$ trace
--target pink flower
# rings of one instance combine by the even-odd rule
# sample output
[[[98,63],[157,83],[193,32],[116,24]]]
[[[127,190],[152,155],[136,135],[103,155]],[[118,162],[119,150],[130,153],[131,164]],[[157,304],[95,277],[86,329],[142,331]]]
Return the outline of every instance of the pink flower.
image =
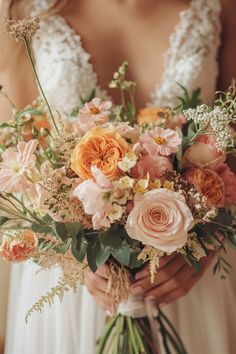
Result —
[[[184,114],[180,113],[172,117],[171,116],[169,120],[168,121],[168,128],[171,129],[175,130],[177,127],[181,129],[186,122],[186,118],[185,118]]]
[[[206,197],[209,205],[219,208],[224,206],[225,196],[225,189],[223,181],[217,173],[213,170],[205,168],[206,169],[196,168],[190,168],[185,172],[184,176],[189,183],[193,185],[196,189]]]
[[[154,158],[155,158],[159,155],[171,155],[169,154],[178,152],[178,148],[181,143],[181,139],[178,134],[178,133],[173,130],[169,129],[164,129],[160,127],[155,127],[155,128],[140,136],[139,140],[140,146],[141,144],[142,149],[146,150],[146,152]]]
[[[104,226],[104,227],[108,227],[110,224],[106,216],[106,211],[110,208],[109,195],[111,191],[112,187],[111,183],[102,173],[97,167],[94,166],[91,168],[94,179],[95,177],[95,182],[91,180],[86,180],[80,184],[75,189],[73,195],[79,199],[82,203],[85,212],[89,215],[93,215],[92,220],[94,229],[99,229]]]
[[[236,204],[236,177],[235,173],[231,170],[227,164],[223,163],[221,163],[221,164],[217,166],[216,171],[223,181],[224,182],[225,190],[225,203],[224,208],[229,208]]]
[[[149,155],[147,154],[141,157],[141,158],[132,170],[131,175],[136,178],[142,178],[147,175],[148,172],[149,174],[150,180],[157,179],[155,178],[160,178],[164,172],[168,170],[170,171],[174,170],[171,162],[169,158],[164,156],[158,156],[154,159]]]
[[[113,104],[109,101],[103,101],[99,98],[94,98],[91,102],[87,103],[85,103],[84,107],[79,110],[79,114],[78,121],[80,129],[84,132],[86,132],[91,129],[93,128],[98,124],[103,124],[107,122],[109,118],[110,113],[110,109],[112,105]]]
[[[7,236],[3,238],[3,241],[0,247],[0,256],[1,256],[6,260],[10,262],[21,262],[26,260],[30,258],[33,254],[36,249],[37,245],[37,240],[33,232],[31,231],[25,231],[19,233],[15,236]]]
[[[127,219],[126,230],[129,236],[133,239],[141,241],[143,244],[152,246],[167,253],[171,253],[184,246],[187,240],[187,233],[193,226],[193,217],[191,211],[187,205],[184,197],[173,191],[161,188],[159,189],[152,190],[135,198],[134,207]]]
[[[8,193],[26,191],[32,184],[29,177],[30,177],[34,170],[36,161],[36,157],[34,154],[38,144],[38,140],[32,140],[27,143],[23,142],[18,143],[16,152],[13,148],[10,148],[3,153],[2,156],[3,161],[0,165],[0,191]]]
[[[206,167],[214,169],[219,163],[224,162],[226,158],[226,154],[218,149],[216,145],[216,141],[214,135],[202,135],[197,138],[196,143],[187,149],[183,157],[182,166],[183,168],[190,167],[197,167],[202,168]]]

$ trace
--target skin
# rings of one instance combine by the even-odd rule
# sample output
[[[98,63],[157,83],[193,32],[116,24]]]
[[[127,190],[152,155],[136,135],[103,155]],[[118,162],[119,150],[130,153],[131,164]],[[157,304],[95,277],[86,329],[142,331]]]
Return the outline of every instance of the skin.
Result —
[[[150,98],[149,95],[160,81],[164,66],[163,54],[168,48],[168,39],[179,19],[179,12],[187,8],[189,4],[189,0],[112,0],[103,0],[103,6],[97,6],[97,0],[71,0],[68,5],[61,13],[72,27],[80,34],[83,40],[83,46],[91,55],[91,61],[98,76],[98,81],[102,87],[106,87],[111,78],[113,73],[123,60],[128,60],[130,67],[130,78],[138,83],[138,91],[136,97],[138,107],[143,107]],[[196,274],[192,268],[178,255],[173,255],[161,260],[160,269],[154,283],[150,284],[150,276],[147,268],[136,275],[132,287],[134,293],[142,292],[146,298],[158,304],[165,304],[175,301],[189,292],[200,279],[211,262],[213,255],[201,261],[202,271]],[[0,44],[4,51],[0,58],[0,81],[18,107],[23,107],[37,96],[37,91],[28,62],[23,54],[21,44],[17,45],[0,31]],[[234,0],[223,0],[222,21],[223,25],[222,44],[219,56],[220,74],[218,85],[218,89],[223,90],[228,87],[232,78],[236,76],[236,45],[234,36],[236,32],[236,24],[235,20],[236,4]],[[110,310],[112,298],[106,294],[108,274],[108,266],[104,266],[95,273],[88,272],[85,278],[85,284],[98,303],[106,310]],[[10,110],[7,104],[0,98],[1,120],[7,120],[10,114]],[[111,95],[116,103],[119,97],[111,90]],[[1,24],[6,10],[3,4]]]

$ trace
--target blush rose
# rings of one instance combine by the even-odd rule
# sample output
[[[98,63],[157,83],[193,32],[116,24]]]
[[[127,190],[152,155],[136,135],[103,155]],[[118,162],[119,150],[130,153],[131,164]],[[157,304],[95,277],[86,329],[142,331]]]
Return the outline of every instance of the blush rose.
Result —
[[[187,232],[194,226],[193,217],[184,197],[177,193],[163,188],[161,189],[152,190],[135,198],[134,203],[134,207],[128,217],[126,227],[128,235],[132,238],[142,242],[143,244],[152,246],[167,253],[171,253],[184,246],[187,240]]]

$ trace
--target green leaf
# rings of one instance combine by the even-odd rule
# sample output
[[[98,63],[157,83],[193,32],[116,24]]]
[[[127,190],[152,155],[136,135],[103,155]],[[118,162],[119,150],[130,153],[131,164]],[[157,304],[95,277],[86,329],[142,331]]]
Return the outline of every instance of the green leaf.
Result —
[[[131,250],[129,266],[131,269],[136,268],[138,268],[143,265],[143,261],[139,260],[138,261],[138,257],[141,252],[141,250]]]
[[[110,256],[111,252],[111,250],[109,246],[104,246],[100,243],[99,247],[97,251],[96,258],[96,263],[97,267],[99,267],[106,263],[106,262]]]
[[[112,251],[112,256],[120,263],[125,266],[128,266],[130,261],[131,250],[129,245],[125,242],[122,246],[122,247],[117,250]]]
[[[0,227],[4,225],[9,219],[9,218],[2,216],[0,218]]]
[[[0,125],[0,129],[3,128],[16,128],[16,125],[14,124],[15,125],[7,123],[3,123],[1,124]]]
[[[48,234],[53,233],[54,235],[54,231],[51,227],[37,224],[32,224],[32,227],[31,228],[33,232],[37,233]]]
[[[26,115],[24,114],[29,114],[39,116],[43,115],[42,114],[42,112],[38,110],[30,108],[23,110],[18,113],[17,115],[17,119],[21,118],[22,117]]]
[[[117,249],[121,247],[122,243],[122,236],[123,230],[117,225],[113,225],[109,230],[102,232],[99,234],[99,238],[101,242],[104,246],[109,246],[114,249]]]
[[[65,223],[57,222],[55,222],[52,227],[54,231],[54,232],[56,235],[57,236],[63,241],[67,240],[69,236],[68,233]]]
[[[87,242],[84,238],[75,238],[72,240],[71,251],[72,253],[75,258],[81,263],[82,263],[86,255],[88,243]]]
[[[75,238],[79,233],[81,229],[81,224],[78,222],[73,222],[75,223],[69,222],[67,223],[65,223],[66,228],[69,234],[72,238]]]
[[[99,246],[99,242],[95,242],[94,244],[89,243],[88,245],[87,252],[87,258],[88,264],[91,270],[95,273],[97,271],[98,267],[96,263],[96,256]]]

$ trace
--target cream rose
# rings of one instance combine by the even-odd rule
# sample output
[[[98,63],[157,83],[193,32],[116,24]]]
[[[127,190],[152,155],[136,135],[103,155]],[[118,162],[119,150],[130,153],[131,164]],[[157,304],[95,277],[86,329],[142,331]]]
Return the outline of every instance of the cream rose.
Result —
[[[152,190],[136,198],[134,202],[134,207],[127,219],[126,230],[128,234],[131,238],[142,242],[143,244],[152,246],[168,253],[172,253],[183,246],[184,246],[187,240],[187,231],[191,229],[194,226],[192,213],[187,205],[184,197],[173,191],[169,190],[163,188],[163,189]]]

